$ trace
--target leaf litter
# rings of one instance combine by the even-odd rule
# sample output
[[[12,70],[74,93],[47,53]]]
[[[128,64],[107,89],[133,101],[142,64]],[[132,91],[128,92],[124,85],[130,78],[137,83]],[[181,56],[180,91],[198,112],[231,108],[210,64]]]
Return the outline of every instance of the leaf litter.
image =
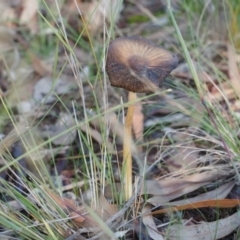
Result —
[[[72,0],[60,6],[53,1],[40,2],[24,0],[13,3],[0,3],[1,14],[0,40],[1,52],[0,65],[1,111],[3,118],[0,125],[3,138],[0,143],[1,165],[1,210],[10,212],[13,219],[21,218],[23,214],[30,221],[27,225],[39,230],[43,240],[49,233],[40,225],[31,225],[31,219],[39,223],[52,222],[60,239],[108,239],[127,238],[132,239],[136,236],[141,239],[225,239],[239,227],[238,201],[239,197],[234,170],[230,164],[224,145],[215,132],[203,130],[203,123],[206,119],[206,113],[200,101],[189,92],[182,90],[188,86],[194,87],[190,71],[172,34],[174,29],[166,25],[168,21],[164,3],[155,6],[153,2],[141,1],[136,4],[127,0],[122,6],[115,0],[112,5],[105,1],[80,1]],[[170,49],[175,49],[180,61],[178,68],[173,71],[174,80],[170,77],[163,85],[164,93],[153,96],[140,95],[135,107],[133,122],[134,145],[132,149],[134,158],[140,165],[134,165],[134,176],[145,176],[144,170],[148,169],[146,179],[134,182],[135,190],[131,199],[125,203],[121,202],[122,192],[121,180],[123,132],[123,107],[120,103],[120,98],[126,98],[126,93],[122,90],[115,91],[109,84],[106,98],[108,102],[103,99],[99,71],[94,64],[101,48],[106,48],[110,35],[102,37],[111,22],[117,25],[117,35],[146,34],[149,39]],[[237,134],[228,138],[230,142],[237,141],[239,112],[237,79],[239,74],[239,57],[231,44],[209,40],[201,50],[201,58],[196,57],[196,52],[191,52],[198,75],[203,83],[208,100],[225,118]],[[64,42],[54,40],[55,29],[59,29],[59,22],[51,19],[46,5],[57,15],[57,7],[61,7],[61,12],[74,31],[81,32],[82,36],[78,41],[74,40],[74,32],[68,29],[69,44],[79,60],[79,79],[72,72],[73,67],[68,61],[70,54]],[[56,52],[49,48],[44,56],[41,45],[51,46],[51,39],[58,46],[56,59]],[[42,22],[38,11],[49,21],[45,28],[45,34],[41,27]],[[238,157],[237,148],[227,143],[232,157]],[[216,69],[226,76],[219,83],[218,74],[213,73]],[[2,222],[0,236],[4,237],[4,230],[9,230]],[[181,30],[184,35],[187,29],[187,24],[179,24]],[[19,232],[11,231],[11,237],[19,237]],[[155,29],[158,25],[162,26],[161,34]],[[72,193],[75,198],[69,199],[68,193]],[[43,215],[39,215],[34,209],[35,207]],[[55,182],[49,180],[59,176]],[[235,160],[237,170],[240,165]],[[157,11],[165,16],[159,17]],[[84,98],[85,105],[79,100]],[[91,52],[93,45],[96,52]],[[91,197],[86,197],[89,190]],[[57,160],[63,156],[63,161]],[[143,22],[136,20],[143,18]]]

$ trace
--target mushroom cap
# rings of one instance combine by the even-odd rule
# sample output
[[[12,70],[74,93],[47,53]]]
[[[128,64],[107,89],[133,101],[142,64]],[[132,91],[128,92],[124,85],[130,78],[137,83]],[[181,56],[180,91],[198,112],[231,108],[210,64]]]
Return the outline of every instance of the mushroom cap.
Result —
[[[139,36],[132,36],[130,37],[121,37],[116,39],[111,42],[108,49],[106,65],[106,70],[110,81],[112,86],[117,87],[123,88],[129,91],[143,93],[148,93],[156,91],[158,89],[162,82],[177,65],[178,64],[178,60],[176,56],[170,52],[164,49],[159,47],[154,44],[149,40]]]

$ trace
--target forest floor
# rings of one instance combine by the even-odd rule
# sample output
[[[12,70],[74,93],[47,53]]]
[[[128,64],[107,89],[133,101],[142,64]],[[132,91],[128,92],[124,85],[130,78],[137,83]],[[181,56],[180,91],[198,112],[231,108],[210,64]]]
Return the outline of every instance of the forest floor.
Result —
[[[239,239],[240,214],[238,210],[240,191],[240,131],[240,8],[237,0],[228,1],[218,0],[152,0],[100,1],[66,0],[11,0],[0,2],[1,15],[0,20],[0,181],[0,239],[22,239],[48,240],[57,239],[134,239],[205,240],[222,239],[226,240]],[[152,93],[139,93],[133,102],[127,100],[128,92],[124,89],[111,86],[106,70],[106,61],[109,43],[116,37],[142,36],[177,56],[179,64],[162,83],[160,89]],[[133,162],[131,174],[133,189],[129,198],[125,196],[127,171],[124,167],[123,148],[125,141],[125,117],[128,106],[134,106],[131,142],[130,146]]]

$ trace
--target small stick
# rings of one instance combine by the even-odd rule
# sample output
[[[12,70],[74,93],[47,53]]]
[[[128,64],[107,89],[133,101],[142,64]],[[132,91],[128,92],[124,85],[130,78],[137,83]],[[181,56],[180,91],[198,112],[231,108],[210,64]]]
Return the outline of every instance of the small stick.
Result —
[[[128,108],[124,126],[124,132],[123,151],[123,161],[124,181],[124,185],[125,199],[126,201],[131,198],[133,192],[132,191],[132,150],[131,152],[132,144],[132,121],[134,110],[134,103],[133,103],[136,99],[136,93],[130,91],[128,95],[128,100],[130,104]]]

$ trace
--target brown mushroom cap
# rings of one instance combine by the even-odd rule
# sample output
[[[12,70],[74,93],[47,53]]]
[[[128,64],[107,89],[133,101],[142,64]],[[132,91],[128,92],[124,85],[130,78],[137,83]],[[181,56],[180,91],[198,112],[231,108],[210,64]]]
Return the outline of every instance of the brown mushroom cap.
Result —
[[[156,91],[159,87],[161,83],[177,65],[178,61],[176,56],[166,50],[155,45],[149,40],[139,36],[132,36],[130,37],[121,37],[116,39],[111,42],[108,49],[106,67],[107,72],[112,86],[117,87],[123,88],[129,91],[143,93],[147,93]]]

